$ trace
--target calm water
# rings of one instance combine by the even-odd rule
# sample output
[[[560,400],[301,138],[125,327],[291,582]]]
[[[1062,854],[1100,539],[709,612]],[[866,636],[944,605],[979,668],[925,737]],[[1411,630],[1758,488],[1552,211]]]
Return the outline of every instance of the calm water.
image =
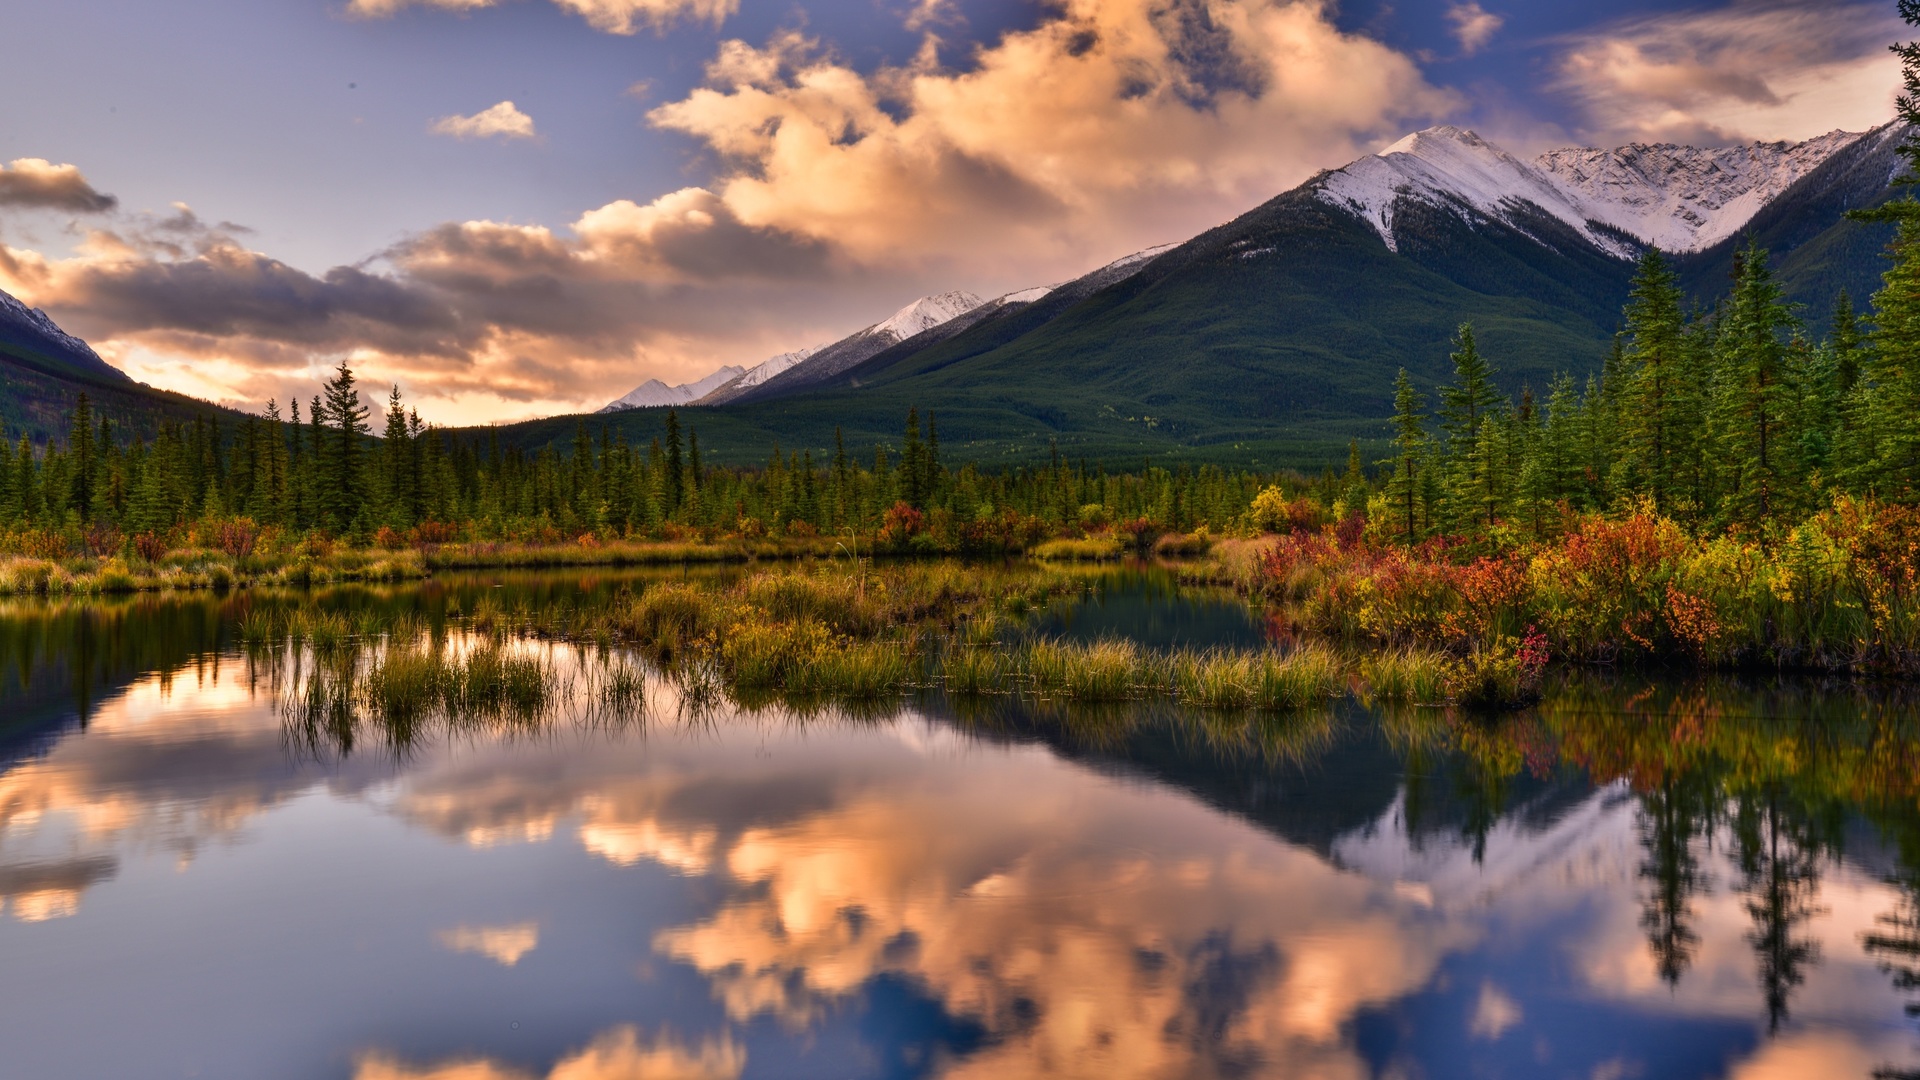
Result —
[[[1852,687],[1583,679],[1561,688],[1540,712],[1492,724],[1359,707],[1283,719],[1196,717],[1165,707],[1086,711],[924,699],[877,715],[690,707],[670,682],[652,679],[646,716],[619,723],[578,711],[538,729],[430,731],[405,744],[363,728],[352,741],[285,723],[274,683],[231,645],[242,600],[204,598],[0,610],[0,1076],[620,1080],[639,1077],[1856,1077],[1920,1063],[1920,1032],[1906,1014],[1920,961],[1920,723],[1907,699]],[[1103,575],[1087,601],[1040,616],[1048,632],[1204,645],[1257,642],[1260,621],[1221,597],[1182,597],[1159,576]],[[332,607],[468,608],[481,597],[588,608],[645,575],[454,578],[412,588],[327,594]],[[601,660],[554,648],[563,672]]]

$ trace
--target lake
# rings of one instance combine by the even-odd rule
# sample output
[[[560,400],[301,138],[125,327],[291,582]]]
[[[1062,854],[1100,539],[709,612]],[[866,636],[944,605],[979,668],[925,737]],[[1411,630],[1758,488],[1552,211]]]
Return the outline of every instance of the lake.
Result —
[[[198,595],[0,603],[0,1076],[599,1080],[675,1077],[1483,1077],[1672,1078],[1863,1077],[1920,1063],[1920,777],[1920,710],[1902,687],[1579,671],[1559,678],[1538,710],[1494,720],[1344,701],[1302,715],[1201,715],[1165,703],[1073,708],[1026,699],[951,700],[931,689],[896,704],[733,703],[612,650],[531,639],[508,646],[550,666],[557,704],[537,721],[395,726],[301,712],[299,685],[318,661],[300,649],[243,649],[238,622],[259,604],[415,614],[453,650],[468,646],[458,615],[482,603],[581,612],[659,579],[720,580],[737,571],[453,575],[414,585],[281,596]],[[1159,570],[1089,571],[1087,593],[1035,613],[1026,632],[1089,639],[1129,635],[1152,647],[1258,645],[1265,622],[1229,595],[1184,590]],[[643,674],[645,706],[613,714],[587,699],[612,664]]]

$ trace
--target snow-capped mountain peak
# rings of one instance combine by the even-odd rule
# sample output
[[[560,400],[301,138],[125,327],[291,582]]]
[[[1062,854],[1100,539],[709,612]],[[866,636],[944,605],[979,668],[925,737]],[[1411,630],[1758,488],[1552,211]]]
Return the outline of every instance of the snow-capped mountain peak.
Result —
[[[1765,205],[1833,155],[1863,136],[1840,131],[1798,144],[1777,143],[1721,148],[1637,144],[1613,150],[1578,148],[1552,151],[1531,162],[1522,161],[1474,132],[1452,126],[1439,126],[1409,135],[1384,150],[1324,176],[1318,189],[1322,200],[1350,210],[1372,225],[1390,248],[1396,248],[1394,217],[1397,207],[1410,200],[1496,220],[1533,235],[1528,219],[1543,211],[1612,255],[1631,258],[1638,246],[1620,239],[1620,233],[1673,252],[1695,252],[1733,235]]]
[[[795,366],[817,353],[823,346],[815,345],[779,354],[746,371],[737,379],[726,384],[729,389],[742,389],[758,385]]]
[[[1536,159],[1535,166],[1593,219],[1606,222],[1664,250],[1683,252],[1703,249],[1736,234],[1761,209],[1834,154],[1862,138],[1860,134],[1836,131],[1801,143],[1762,143],[1720,148],[1702,148],[1664,144],[1634,144],[1611,150],[1576,148],[1551,151]]]
[[[615,412],[632,408],[676,406],[692,403],[721,385],[742,375],[745,370],[737,365],[725,366],[697,381],[670,387],[658,379],[650,379],[622,397],[604,407],[601,412]]]
[[[980,307],[985,301],[969,292],[951,291],[916,300],[869,330],[868,334],[890,334],[895,342],[902,341]]]

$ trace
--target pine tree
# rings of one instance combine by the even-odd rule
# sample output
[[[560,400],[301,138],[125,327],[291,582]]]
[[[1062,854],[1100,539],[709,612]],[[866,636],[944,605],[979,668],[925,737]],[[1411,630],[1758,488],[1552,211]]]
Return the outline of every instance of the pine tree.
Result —
[[[1404,537],[1410,544],[1419,538],[1416,510],[1419,500],[1422,461],[1427,444],[1424,400],[1414,387],[1405,368],[1401,368],[1396,376],[1393,420],[1395,456],[1392,460],[1393,471],[1388,486],[1388,497],[1402,519]]]
[[[1867,461],[1862,478],[1881,497],[1911,500],[1920,495],[1920,216],[1901,220],[1891,249],[1895,263],[1883,274],[1883,287],[1874,297],[1875,325],[1860,388]]]
[[[94,438],[94,419],[88,395],[82,391],[77,397],[74,411],[70,419],[69,450],[72,460],[70,479],[69,505],[83,523],[89,522],[92,516],[97,465]]]
[[[1739,260],[1734,290],[1721,317],[1716,350],[1713,410],[1716,445],[1723,462],[1725,513],[1728,520],[1759,527],[1774,520],[1794,499],[1797,436],[1791,426],[1794,389],[1789,377],[1786,336],[1793,319],[1770,272],[1767,254],[1751,243]]]
[[[1681,290],[1677,279],[1657,247],[1644,253],[1632,284],[1626,315],[1626,332],[1629,342],[1624,357],[1626,385],[1622,388],[1623,464],[1627,480],[1634,490],[1651,497],[1657,510],[1670,511],[1685,488],[1681,458],[1688,441],[1696,437],[1694,390],[1689,381]]]
[[[905,432],[900,469],[901,475],[901,500],[917,509],[923,509],[925,501],[924,481],[925,477],[919,416],[917,407],[910,407]]]
[[[1442,427],[1447,436],[1449,495],[1459,514],[1471,510],[1474,518],[1482,517],[1490,527],[1495,521],[1497,502],[1491,457],[1481,447],[1484,426],[1493,416],[1503,399],[1494,383],[1495,370],[1478,351],[1472,324],[1461,324],[1450,356],[1456,381],[1440,390]]]
[[[330,428],[323,440],[316,478],[322,486],[321,501],[327,525],[337,531],[344,531],[355,526],[366,506],[366,493],[361,458],[363,441],[369,432],[367,421],[370,411],[360,400],[351,368],[342,360],[335,376],[324,385],[324,406],[319,401],[311,418],[316,428],[323,424]]]
[[[680,426],[676,411],[669,409],[666,421],[666,439],[664,450],[662,494],[664,501],[664,514],[670,518],[679,510],[684,498],[684,466]]]

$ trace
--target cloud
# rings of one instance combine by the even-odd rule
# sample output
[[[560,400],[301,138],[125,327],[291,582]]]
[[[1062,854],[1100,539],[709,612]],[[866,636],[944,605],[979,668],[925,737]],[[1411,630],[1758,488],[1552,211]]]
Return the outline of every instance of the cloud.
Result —
[[[1471,56],[1485,47],[1504,25],[1504,17],[1487,11],[1475,0],[1454,4],[1447,11],[1447,20],[1452,24],[1454,36],[1460,45],[1463,55]]]
[[[604,32],[622,35],[632,35],[642,26],[663,30],[681,20],[710,22],[717,27],[738,10],[738,0],[551,0],[557,7],[581,16],[591,26]],[[494,6],[499,0],[350,0],[346,10],[351,15],[363,18],[389,18],[407,7],[417,6],[464,12]]]
[[[909,65],[862,72],[823,43],[791,30],[758,45],[736,40],[718,45],[696,89],[649,111],[652,125],[694,138],[712,174],[706,182],[650,198],[619,199],[582,212],[567,227],[486,221],[445,222],[354,265],[311,273],[254,250],[240,230],[183,218],[175,231],[154,223],[98,231],[66,259],[0,246],[0,286],[45,309],[110,356],[132,357],[143,379],[249,404],[347,358],[373,382],[399,382],[410,396],[441,399],[426,415],[468,423],[594,408],[652,376],[676,383],[847,333],[923,293],[965,288],[988,295],[1070,278],[1132,251],[1194,235],[1457,105],[1455,97],[1426,83],[1412,60],[1371,39],[1338,30],[1322,0],[1059,0],[1041,20],[952,63],[931,34]],[[506,101],[481,114],[438,122],[449,134],[532,134],[532,122]],[[602,22],[666,8],[623,0],[555,0]],[[392,14],[400,0],[359,0],[357,14]]]
[[[790,31],[759,47],[729,40],[708,67],[706,85],[649,113],[652,123],[702,141],[724,164],[712,188],[744,222],[829,241],[858,261],[1002,261],[1015,248],[1057,272],[1083,264],[1098,243],[1110,256],[1206,228],[1329,165],[1340,165],[1389,133],[1452,108],[1452,97],[1427,85],[1411,60],[1371,40],[1338,30],[1322,2],[1268,0],[1062,0],[1038,27],[1008,34],[957,70],[940,66],[934,39],[910,67],[862,74],[813,41]]]
[[[508,138],[534,138],[536,133],[533,119],[509,100],[500,102],[472,116],[451,115],[437,119],[430,126],[431,132],[459,138],[480,138],[498,136]]]
[[[114,196],[97,191],[73,164],[55,165],[45,159],[22,158],[0,167],[0,207],[56,210],[80,213],[101,213],[114,209],[119,201]]]
[[[1556,88],[1569,94],[1585,113],[1587,137],[1605,143],[1624,141],[1727,142],[1808,138],[1838,128],[1861,131],[1889,121],[1900,68],[1885,46],[1901,34],[1900,23],[1878,3],[1812,3],[1807,0],[1748,0],[1710,11],[1687,11],[1617,22],[1566,41],[1557,63]]]

